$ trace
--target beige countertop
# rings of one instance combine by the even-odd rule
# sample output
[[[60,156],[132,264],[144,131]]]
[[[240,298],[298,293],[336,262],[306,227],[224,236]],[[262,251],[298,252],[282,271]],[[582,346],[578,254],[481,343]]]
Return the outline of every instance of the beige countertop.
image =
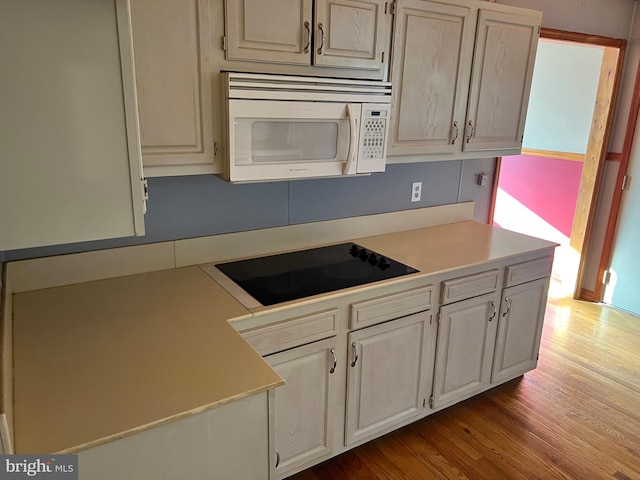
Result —
[[[14,372],[15,444],[17,453],[73,452],[280,385],[282,380],[227,322],[251,318],[251,313],[198,267],[188,267],[15,294],[13,300],[14,322]],[[552,248],[553,243],[469,221],[452,224],[356,239],[356,243],[420,270],[406,279],[436,274]],[[291,306],[342,294],[335,292],[296,302],[286,302]],[[255,313],[283,306],[251,308]]]
[[[247,311],[197,266],[14,294],[14,371],[15,447],[17,453],[47,453],[78,450],[195,413],[255,393],[283,384],[282,380],[227,322],[230,318],[248,316]]]
[[[421,274],[428,275],[442,273],[451,270],[504,259],[557,246],[556,243],[471,221],[467,221],[445,225],[357,239],[354,242],[419,270]]]

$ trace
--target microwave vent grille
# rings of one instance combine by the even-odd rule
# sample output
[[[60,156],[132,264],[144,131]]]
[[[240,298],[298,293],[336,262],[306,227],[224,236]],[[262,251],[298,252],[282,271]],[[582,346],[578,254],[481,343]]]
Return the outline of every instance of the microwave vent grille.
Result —
[[[392,90],[391,83],[387,82],[362,80],[351,80],[315,77],[305,77],[274,75],[222,72],[226,98],[266,100],[288,100],[297,101],[304,100],[345,102],[390,103]]]

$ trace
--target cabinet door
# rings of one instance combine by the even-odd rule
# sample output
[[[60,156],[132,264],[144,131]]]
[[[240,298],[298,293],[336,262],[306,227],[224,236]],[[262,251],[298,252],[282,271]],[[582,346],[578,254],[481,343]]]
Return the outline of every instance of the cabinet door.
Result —
[[[464,151],[495,150],[521,148],[539,33],[540,17],[535,15],[522,15],[480,10],[478,21],[476,45],[475,49],[465,136]]]
[[[253,61],[311,65],[311,39],[313,31],[312,14],[312,0],[271,0],[267,2],[263,0],[225,0],[226,48],[226,58],[230,60],[251,60]]]
[[[327,340],[312,343],[308,345],[265,357],[269,363],[285,381],[285,385],[276,389],[274,412],[275,446],[279,460],[275,471],[280,477],[291,471],[331,452],[332,408],[332,385],[336,376],[333,371],[335,355],[335,337]]]
[[[127,0],[96,0],[92,1],[54,0],[46,1],[23,0],[0,2],[0,138],[0,251],[144,234],[144,205],[142,189],[142,169],[139,152],[130,18]]]
[[[153,175],[164,167],[175,165],[199,165],[205,170],[188,172],[195,173],[212,172],[214,158],[213,149],[211,83],[207,74],[205,58],[208,46],[204,40],[208,29],[206,25],[207,13],[205,3],[198,0],[131,0],[133,31],[143,162],[146,174]]]
[[[497,295],[493,293],[441,307],[438,328],[433,395],[433,408],[464,399],[482,391],[489,385],[496,337],[497,322]]]
[[[422,312],[404,318],[354,332],[349,335],[350,363],[348,367],[347,400],[345,444],[349,445],[360,440],[373,437],[379,432],[424,412],[428,387],[424,385],[430,376],[427,366],[428,359],[426,354],[427,336],[427,328],[431,313]]]
[[[492,382],[502,382],[518,376],[536,367],[541,338],[548,291],[549,279],[545,278],[539,280],[507,288],[503,291],[492,378]]]
[[[385,0],[315,0],[315,11],[314,65],[325,66],[344,67],[352,69],[383,70],[383,54],[388,42],[390,29],[388,25],[391,17],[385,14]]]
[[[391,116],[389,154],[446,153],[460,151],[463,138],[474,36],[475,16],[477,11],[465,7],[418,0],[399,0],[397,8],[391,71],[394,85]]]

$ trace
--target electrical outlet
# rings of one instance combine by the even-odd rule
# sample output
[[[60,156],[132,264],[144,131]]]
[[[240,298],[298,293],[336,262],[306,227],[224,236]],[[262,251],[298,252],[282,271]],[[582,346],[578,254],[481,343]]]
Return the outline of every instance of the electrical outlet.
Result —
[[[411,202],[418,202],[421,200],[422,182],[413,182],[412,184],[411,197]]]
[[[477,174],[477,185],[482,186],[486,186],[488,183],[489,174],[482,172],[484,173]]]

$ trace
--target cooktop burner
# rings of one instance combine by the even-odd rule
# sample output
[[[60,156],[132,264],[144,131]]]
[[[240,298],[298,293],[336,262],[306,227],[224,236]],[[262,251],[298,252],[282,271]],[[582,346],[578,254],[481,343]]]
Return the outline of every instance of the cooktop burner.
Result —
[[[264,306],[270,305],[396,277],[418,272],[417,270],[353,243],[346,243],[287,253],[218,264],[215,266]]]

